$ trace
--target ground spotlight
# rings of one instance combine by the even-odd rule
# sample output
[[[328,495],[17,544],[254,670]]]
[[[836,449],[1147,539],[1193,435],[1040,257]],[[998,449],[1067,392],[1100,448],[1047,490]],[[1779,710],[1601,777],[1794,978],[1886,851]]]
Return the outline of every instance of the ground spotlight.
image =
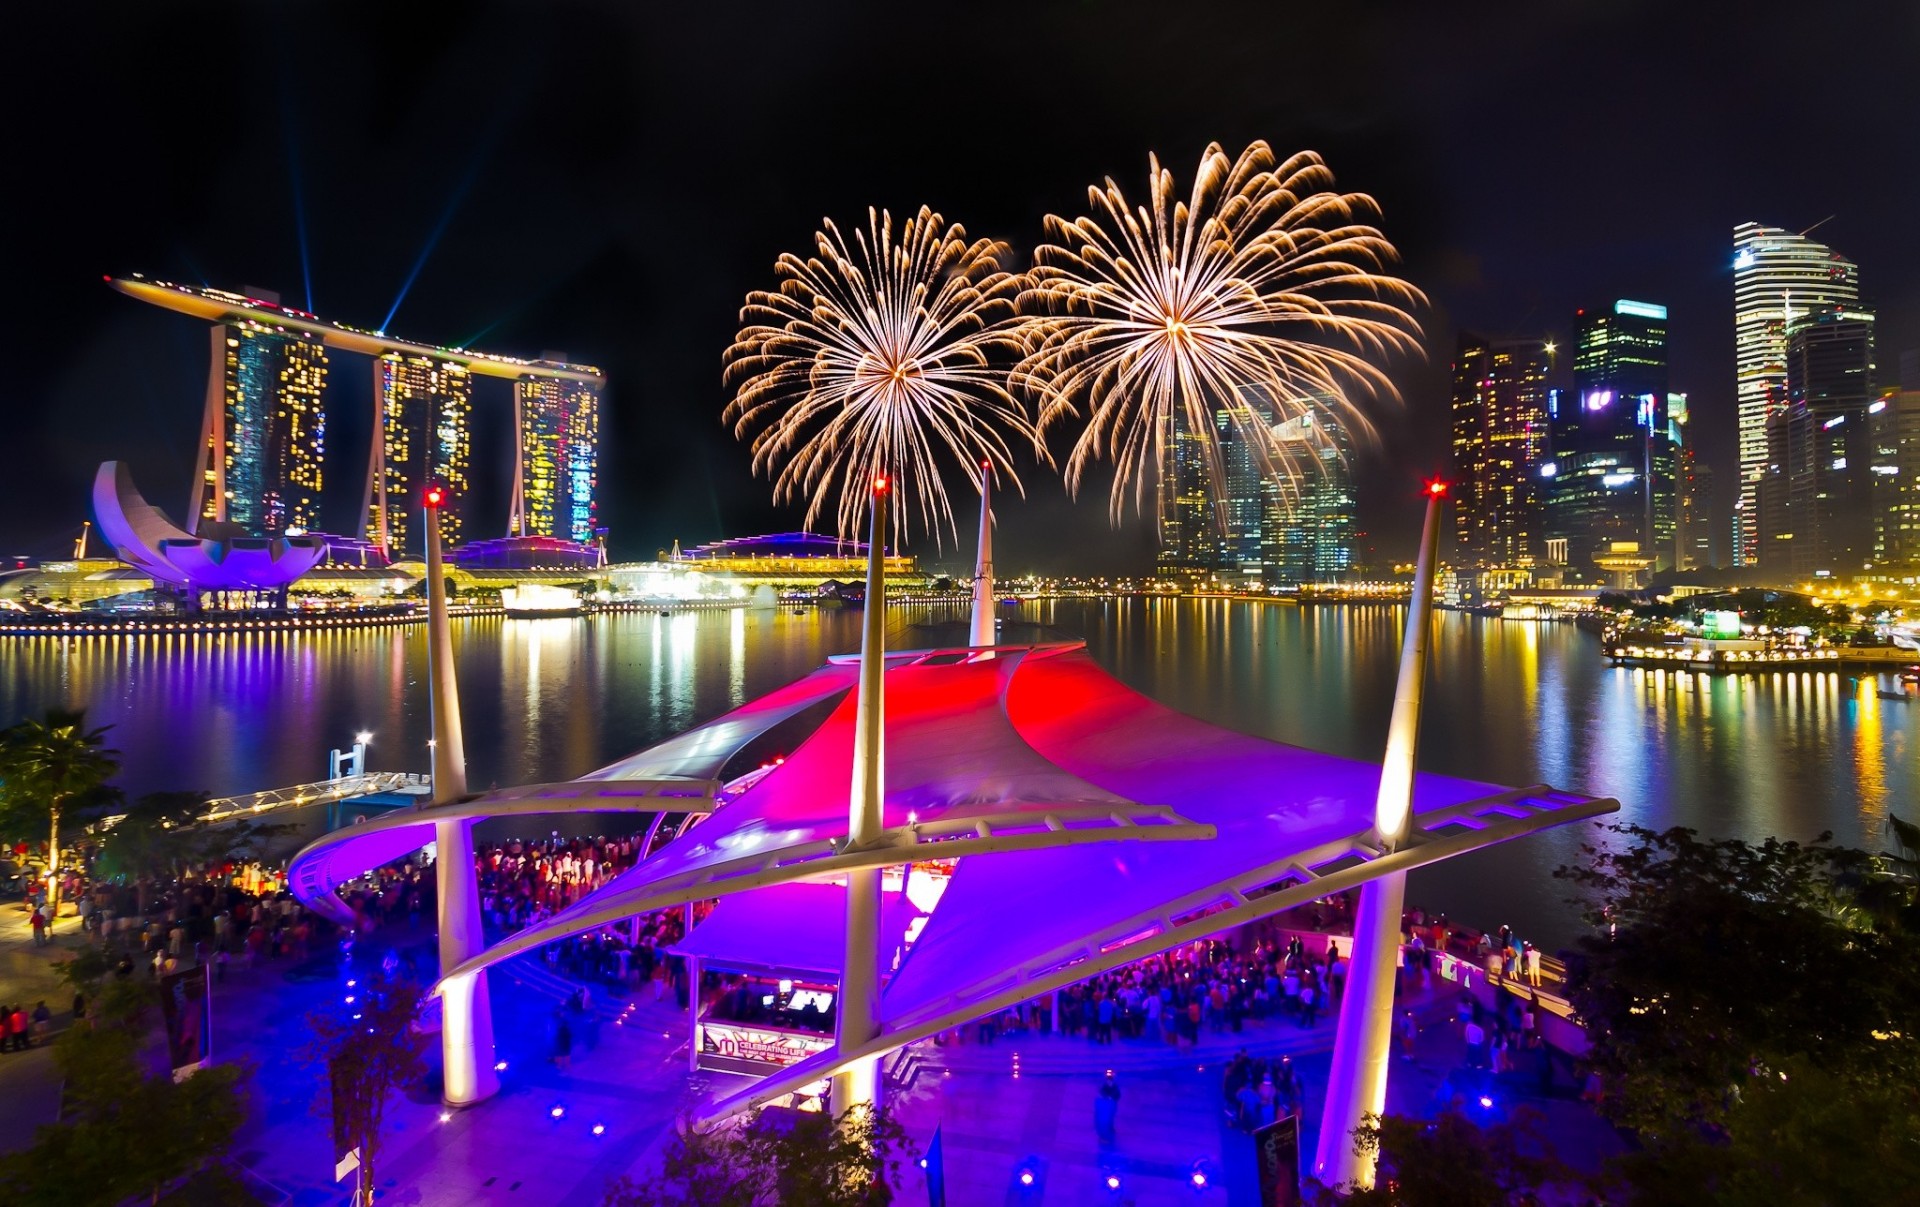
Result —
[[[497,1062],[494,1067],[495,1072],[504,1072],[508,1067],[508,1063],[503,1060]]]
[[[1120,1188],[1121,1180],[1117,1174],[1108,1174],[1105,1179],[1105,1184],[1109,1190],[1117,1191]]]
[[[595,1123],[591,1129],[593,1136],[603,1136],[606,1130],[604,1123]]]
[[[1484,1109],[1491,1109],[1494,1104],[1494,1100],[1489,1096],[1484,1095],[1479,1098],[1479,1105]]]
[[[557,1104],[550,1109],[550,1117],[556,1120],[563,1118],[565,1114],[565,1106]]]
[[[439,1122],[444,1123],[450,1122],[452,1118],[452,1112],[444,1110],[439,1114]]]
[[[1035,1181],[1035,1175],[1030,1169],[1022,1169],[1017,1177],[1022,1186],[1031,1187]]]

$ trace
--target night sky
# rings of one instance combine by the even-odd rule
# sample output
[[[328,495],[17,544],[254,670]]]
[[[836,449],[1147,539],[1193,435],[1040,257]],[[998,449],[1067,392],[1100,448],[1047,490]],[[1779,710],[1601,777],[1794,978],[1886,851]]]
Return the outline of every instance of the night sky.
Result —
[[[851,223],[871,204],[908,212],[922,203],[1027,253],[1047,212],[1078,213],[1088,184],[1110,174],[1140,194],[1152,150],[1187,182],[1207,142],[1322,151],[1345,188],[1373,193],[1412,280],[1430,293],[1428,361],[1395,368],[1407,405],[1381,415],[1384,444],[1359,462],[1363,526],[1382,557],[1411,548],[1420,475],[1446,464],[1447,367],[1456,330],[1566,337],[1574,310],[1625,296],[1669,305],[1674,388],[1692,395],[1697,446],[1718,472],[1721,513],[1733,503],[1732,226],[1741,219],[1806,229],[1855,260],[1879,321],[1882,378],[1920,341],[1920,128],[1914,124],[1920,5],[1880,3],[1171,4],[1038,0],[1011,4],[257,3],[33,4],[10,10],[4,94],[8,471],[0,477],[0,552],[63,556],[79,528],[92,471],[103,459],[128,459],[145,494],[177,517],[186,498],[207,366],[204,325],[110,292],[102,273],[276,289],[288,303],[359,326],[407,337],[524,355],[559,349],[610,374],[603,421],[602,512],[616,557],[648,557],[664,545],[797,527],[721,423],[720,360],[747,290],[771,285],[776,254],[806,248],[823,214]],[[1027,502],[1001,508],[1001,569],[1138,570],[1149,565],[1149,524],[1108,525],[1102,480],[1077,507],[1038,471]],[[327,526],[347,530],[360,504],[370,387],[364,359],[333,353]],[[477,529],[504,529],[510,395],[504,382],[476,388]]]

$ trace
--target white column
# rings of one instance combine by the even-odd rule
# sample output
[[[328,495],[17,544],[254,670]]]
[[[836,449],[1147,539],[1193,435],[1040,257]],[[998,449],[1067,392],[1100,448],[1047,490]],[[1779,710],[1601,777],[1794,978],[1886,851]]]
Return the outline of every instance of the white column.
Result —
[[[973,581],[973,593],[969,645],[977,647],[994,645],[996,641],[991,545],[991,529],[992,519],[990,503],[991,462],[982,462],[981,507],[976,563]]]
[[[424,517],[427,532],[428,614],[434,805],[447,805],[467,795],[464,750],[436,507],[428,507]],[[439,991],[442,1001],[443,1100],[449,1105],[464,1106],[484,1100],[499,1090],[487,978],[485,970],[444,980]],[[442,969],[452,968],[481,952],[485,946],[475,869],[471,821],[448,820],[435,823],[438,946]]]
[[[875,842],[883,829],[884,765],[885,574],[884,559],[889,481],[883,478],[874,483],[850,796],[848,850],[860,849]],[[881,869],[856,870],[848,874],[845,943],[838,1015],[838,1038],[843,1051],[874,1037],[879,1032],[880,1000],[877,954],[881,892]],[[878,1057],[867,1057],[835,1075],[832,1081],[833,1109],[837,1115],[855,1106],[877,1106],[880,1092]]]
[[[1373,1185],[1374,1162],[1354,1152],[1353,1135],[1368,1115],[1383,1112],[1390,1055],[1394,986],[1405,885],[1405,872],[1381,876],[1362,885],[1344,997],[1340,1004],[1326,1100],[1313,1167],[1314,1176],[1329,1187],[1364,1188]],[[1419,723],[1432,618],[1432,591],[1440,513],[1445,484],[1429,483],[1427,508],[1417,570],[1410,601],[1389,734],[1376,801],[1375,839],[1385,852],[1399,848],[1408,834]]]

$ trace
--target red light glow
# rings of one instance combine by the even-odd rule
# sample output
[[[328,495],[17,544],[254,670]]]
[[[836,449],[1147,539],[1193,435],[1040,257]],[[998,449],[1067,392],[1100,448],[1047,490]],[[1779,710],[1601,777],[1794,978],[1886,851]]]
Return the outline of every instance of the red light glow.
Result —
[[[1432,496],[1438,497],[1446,494],[1448,488],[1448,484],[1441,480],[1435,479],[1427,483],[1427,492]]]
[[[873,489],[876,494],[885,493],[889,488],[889,481],[887,477],[883,475],[875,476],[873,483]]]
[[[437,484],[426,488],[423,495],[423,501],[425,506],[430,509],[437,509],[443,506],[446,500],[445,490]]]

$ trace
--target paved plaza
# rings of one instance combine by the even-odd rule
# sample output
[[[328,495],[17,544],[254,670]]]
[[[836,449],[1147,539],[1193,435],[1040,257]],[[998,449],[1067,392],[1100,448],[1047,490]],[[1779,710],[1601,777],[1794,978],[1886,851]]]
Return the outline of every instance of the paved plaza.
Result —
[[[1304,1031],[1289,1021],[1248,1022],[1244,1033],[1203,1033],[1196,1046],[1171,1047],[1153,1039],[1098,1045],[1079,1039],[1032,1035],[919,1044],[892,1096],[904,1123],[921,1146],[940,1127],[951,1204],[1256,1204],[1250,1138],[1227,1125],[1221,1091],[1224,1066],[1242,1047],[1255,1057],[1293,1057],[1307,1087],[1304,1153],[1311,1153],[1332,1036],[1331,1017]],[[686,1072],[685,1012],[647,987],[626,999],[598,989],[587,1016],[572,1015],[576,1042],[570,1069],[558,1069],[550,1059],[554,1013],[574,988],[529,956],[492,975],[500,1059],[507,1063],[500,1096],[474,1109],[446,1113],[428,1086],[392,1104],[379,1176],[385,1202],[431,1207],[487,1203],[595,1207],[611,1178],[648,1169],[677,1118],[701,1100],[744,1083],[742,1078]],[[345,988],[340,960],[329,950],[303,963],[281,960],[231,974],[215,988],[215,1058],[254,1065],[249,1115],[234,1152],[280,1203],[334,1207],[348,1198],[330,1179],[332,1161],[321,1081],[300,1055],[308,1043],[305,1016]],[[1415,1062],[1394,1062],[1389,1110],[1422,1113],[1462,1050],[1447,1000],[1421,999],[1423,1026]],[[79,942],[66,918],[52,947],[34,948],[16,906],[0,908],[1,999],[45,996],[65,1024],[65,1004],[49,966]],[[17,1146],[57,1110],[58,1080],[49,1052],[0,1057],[0,1137]],[[1548,1107],[1554,1135],[1576,1159],[1589,1164],[1614,1146],[1612,1134],[1575,1103],[1565,1081]],[[1104,1145],[1094,1127],[1094,1098],[1107,1068],[1123,1090],[1114,1140]],[[429,971],[429,936],[407,932],[362,941],[363,962],[397,945]],[[923,1202],[917,1175],[901,1202]],[[1196,1167],[1210,1180],[1204,1191],[1191,1184]]]

